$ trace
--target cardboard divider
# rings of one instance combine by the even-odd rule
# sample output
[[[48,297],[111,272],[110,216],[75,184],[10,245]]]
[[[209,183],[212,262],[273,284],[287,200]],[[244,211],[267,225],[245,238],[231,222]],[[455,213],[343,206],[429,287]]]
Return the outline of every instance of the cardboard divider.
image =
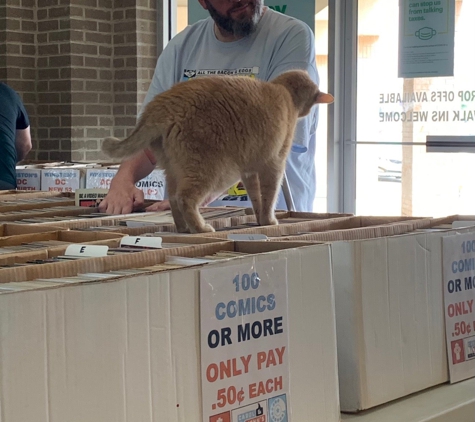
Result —
[[[63,207],[55,207],[40,209],[25,210],[25,212],[13,211],[2,213],[0,213],[0,222],[7,222],[7,221],[20,223],[19,222],[25,219],[38,218],[77,216],[83,214],[97,213],[99,209],[95,208],[69,206],[65,206]],[[49,223],[55,225],[55,220]]]
[[[64,241],[69,243],[62,245],[49,245],[45,244],[44,248],[6,253],[0,254],[0,266],[11,265],[19,263],[23,264],[35,260],[42,260],[55,257],[64,254],[69,244],[105,245],[111,247],[119,247],[121,238],[125,235],[119,233],[101,232],[93,232],[61,231],[56,231],[35,233],[23,234],[11,236],[0,237],[0,248],[4,247],[21,245],[27,243],[54,240]],[[0,268],[0,282],[4,282],[2,276],[2,272],[6,268]]]
[[[373,226],[331,230],[311,233],[303,233],[298,235],[284,236],[283,237],[272,239],[278,241],[315,241],[320,242],[345,241],[369,239],[382,237],[393,236],[411,232],[425,225],[419,220],[414,224],[411,222],[406,222],[394,224],[393,222],[386,225],[377,225]],[[428,220],[424,220],[426,225],[430,224]]]
[[[50,258],[48,249],[43,249],[35,250],[19,253],[6,254],[0,255],[0,283],[10,281],[8,280],[2,281],[2,271],[6,268],[1,268],[1,266],[11,266],[15,264],[22,264],[26,263],[30,261],[39,260],[44,260]]]
[[[399,231],[403,232],[408,230],[426,226],[431,223],[431,218],[423,218],[405,219],[397,217],[342,217],[326,220],[311,220],[303,222],[290,224],[281,224],[273,226],[260,226],[245,228],[225,230],[219,232],[199,234],[202,236],[227,239],[228,234],[263,234],[272,238],[279,238],[284,236],[301,235],[307,234],[307,232],[316,232],[321,233],[349,229],[359,229],[363,230],[368,227],[372,227],[370,231],[378,230],[374,227],[397,227],[393,231],[394,235]],[[324,236],[315,240],[331,240],[331,235],[328,235],[328,239]]]
[[[430,227],[435,227],[439,226],[440,227],[445,226],[445,228],[452,228],[452,224],[456,222],[464,222],[464,221],[468,222],[473,221],[474,226],[475,224],[475,215],[452,215],[450,216],[435,218],[431,221]]]
[[[275,214],[277,220],[286,220],[287,225],[289,222],[296,223],[302,222],[310,220],[327,220],[346,217],[353,217],[353,214],[337,213],[315,213],[305,212],[283,211],[276,211]],[[252,209],[248,209],[251,211],[246,216],[240,217],[235,217],[231,219],[231,226],[236,226],[248,223],[257,223],[257,220],[254,214]]]
[[[126,216],[113,216],[94,219],[83,219],[74,221],[54,222],[55,226],[63,226],[72,229],[87,229],[95,227],[103,227],[116,226],[113,230],[119,233],[123,233],[131,235],[140,235],[146,233],[160,232],[169,233],[176,233],[176,229],[174,223],[164,224],[150,225],[138,227],[130,227],[120,225],[131,216],[135,216],[133,214]],[[325,225],[324,222],[342,219],[345,220],[351,217],[334,217],[341,214],[294,213],[280,212],[281,218],[292,218],[299,221],[302,219],[308,220],[309,225],[312,226],[312,222],[316,221],[318,226]],[[251,224],[254,218],[251,214],[246,216],[238,217],[213,218],[206,221],[217,230],[221,230],[236,225],[238,221],[244,224]],[[212,237],[226,239],[228,235],[218,232],[213,233],[199,234],[195,235],[202,237]],[[251,226],[249,231],[262,229],[262,227],[257,227]],[[247,214],[251,209],[243,209]],[[272,230],[276,231],[275,226],[270,226]],[[239,229],[239,233],[247,229]],[[263,228],[268,231],[269,228]],[[282,224],[277,227],[282,227]]]
[[[86,229],[95,227],[114,226],[123,226],[119,229],[134,228],[138,228],[139,224],[135,227],[125,225],[127,220],[137,222],[142,217],[147,217],[151,218],[155,215],[161,216],[162,212],[148,212],[144,213],[140,212],[134,212],[134,213],[118,215],[111,215],[89,219],[84,218],[80,219],[74,219],[55,222],[31,223],[35,225],[44,225],[55,224],[53,225],[73,229]],[[170,216],[165,219],[170,221],[168,223],[162,224],[143,223],[142,227],[148,226],[151,227],[160,226],[164,231],[171,232],[175,231],[171,213]],[[207,220],[217,228],[220,228],[230,224],[230,218],[225,216],[223,217],[214,217]],[[246,212],[246,208],[233,207],[233,210],[227,210],[228,213],[235,212]],[[202,214],[206,217],[206,212]],[[209,211],[211,209],[207,208],[205,209]],[[225,210],[223,214],[227,214]],[[214,208],[213,208],[213,210],[219,210]]]
[[[70,243],[82,243],[87,242],[122,238],[124,235],[119,233],[99,232],[93,232],[71,231],[68,230],[64,231],[56,231],[24,234],[0,237],[0,248],[28,243],[53,240],[62,241]]]
[[[0,223],[0,238],[7,236],[11,236],[27,234],[34,233],[43,233],[53,231],[68,230],[61,227],[51,225],[47,226],[40,226],[20,224],[10,223]]]
[[[23,198],[19,199],[5,200],[0,196],[0,213],[12,211],[23,210],[43,209],[55,207],[60,206],[74,206],[75,202],[74,198],[63,198],[61,197],[56,200],[55,201],[55,197],[49,198],[47,197],[48,201],[42,201],[28,198],[28,202],[23,200]]]
[[[21,199],[28,198],[26,199],[43,198],[53,198],[55,197],[70,198],[74,199],[74,193],[65,192],[43,191],[32,191],[10,190],[5,191],[0,191],[0,200],[10,200]]]
[[[202,238],[189,236],[171,236],[166,239],[171,243],[185,243],[189,245],[179,247],[156,250],[151,250],[126,254],[114,255],[98,258],[85,258],[64,262],[50,263],[12,268],[6,268],[0,269],[0,283],[15,281],[27,281],[39,278],[74,276],[79,273],[90,272],[99,273],[122,269],[139,268],[153,265],[164,262],[166,256],[170,255],[190,257],[211,254],[221,250],[233,250],[234,243],[230,241],[222,241],[215,239]],[[72,230],[66,233],[73,233]]]

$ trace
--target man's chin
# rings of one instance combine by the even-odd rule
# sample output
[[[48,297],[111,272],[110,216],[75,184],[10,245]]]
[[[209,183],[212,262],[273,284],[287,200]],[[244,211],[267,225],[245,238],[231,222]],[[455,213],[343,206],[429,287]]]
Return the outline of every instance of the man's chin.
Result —
[[[239,25],[235,25],[233,31],[233,32],[235,36],[244,37],[249,35],[253,33],[256,29],[256,25],[252,22],[247,21],[244,23],[240,23]]]

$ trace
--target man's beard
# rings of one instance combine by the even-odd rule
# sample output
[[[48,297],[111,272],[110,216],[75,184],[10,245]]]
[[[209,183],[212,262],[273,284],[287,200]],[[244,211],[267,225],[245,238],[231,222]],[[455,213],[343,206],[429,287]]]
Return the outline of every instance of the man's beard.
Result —
[[[220,14],[211,4],[209,0],[204,0],[207,6],[207,9],[217,26],[226,32],[232,34],[236,37],[241,38],[249,35],[255,31],[258,23],[262,14],[262,0],[256,0],[252,15],[250,19],[236,20],[231,17]]]

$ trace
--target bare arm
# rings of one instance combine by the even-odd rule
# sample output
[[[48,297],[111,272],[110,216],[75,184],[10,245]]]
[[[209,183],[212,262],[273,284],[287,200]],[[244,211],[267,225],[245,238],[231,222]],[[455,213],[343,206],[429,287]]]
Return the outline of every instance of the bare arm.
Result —
[[[115,185],[119,185],[120,186],[124,183],[128,184],[129,183],[135,184],[135,183],[149,175],[153,171],[155,167],[155,163],[152,163],[147,155],[144,151],[143,151],[129,159],[123,161],[116,176],[114,178],[111,183],[111,187]]]
[[[32,147],[30,130],[30,126],[25,129],[20,129],[16,130],[16,135],[15,144],[17,155],[17,162],[24,160],[30,151]]]

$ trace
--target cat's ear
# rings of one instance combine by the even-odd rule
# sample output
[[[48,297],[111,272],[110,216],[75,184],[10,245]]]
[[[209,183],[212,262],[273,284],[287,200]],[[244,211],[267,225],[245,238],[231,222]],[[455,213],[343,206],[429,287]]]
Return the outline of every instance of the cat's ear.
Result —
[[[315,99],[315,104],[324,103],[329,104],[334,102],[334,97],[330,94],[322,92],[319,91]]]

